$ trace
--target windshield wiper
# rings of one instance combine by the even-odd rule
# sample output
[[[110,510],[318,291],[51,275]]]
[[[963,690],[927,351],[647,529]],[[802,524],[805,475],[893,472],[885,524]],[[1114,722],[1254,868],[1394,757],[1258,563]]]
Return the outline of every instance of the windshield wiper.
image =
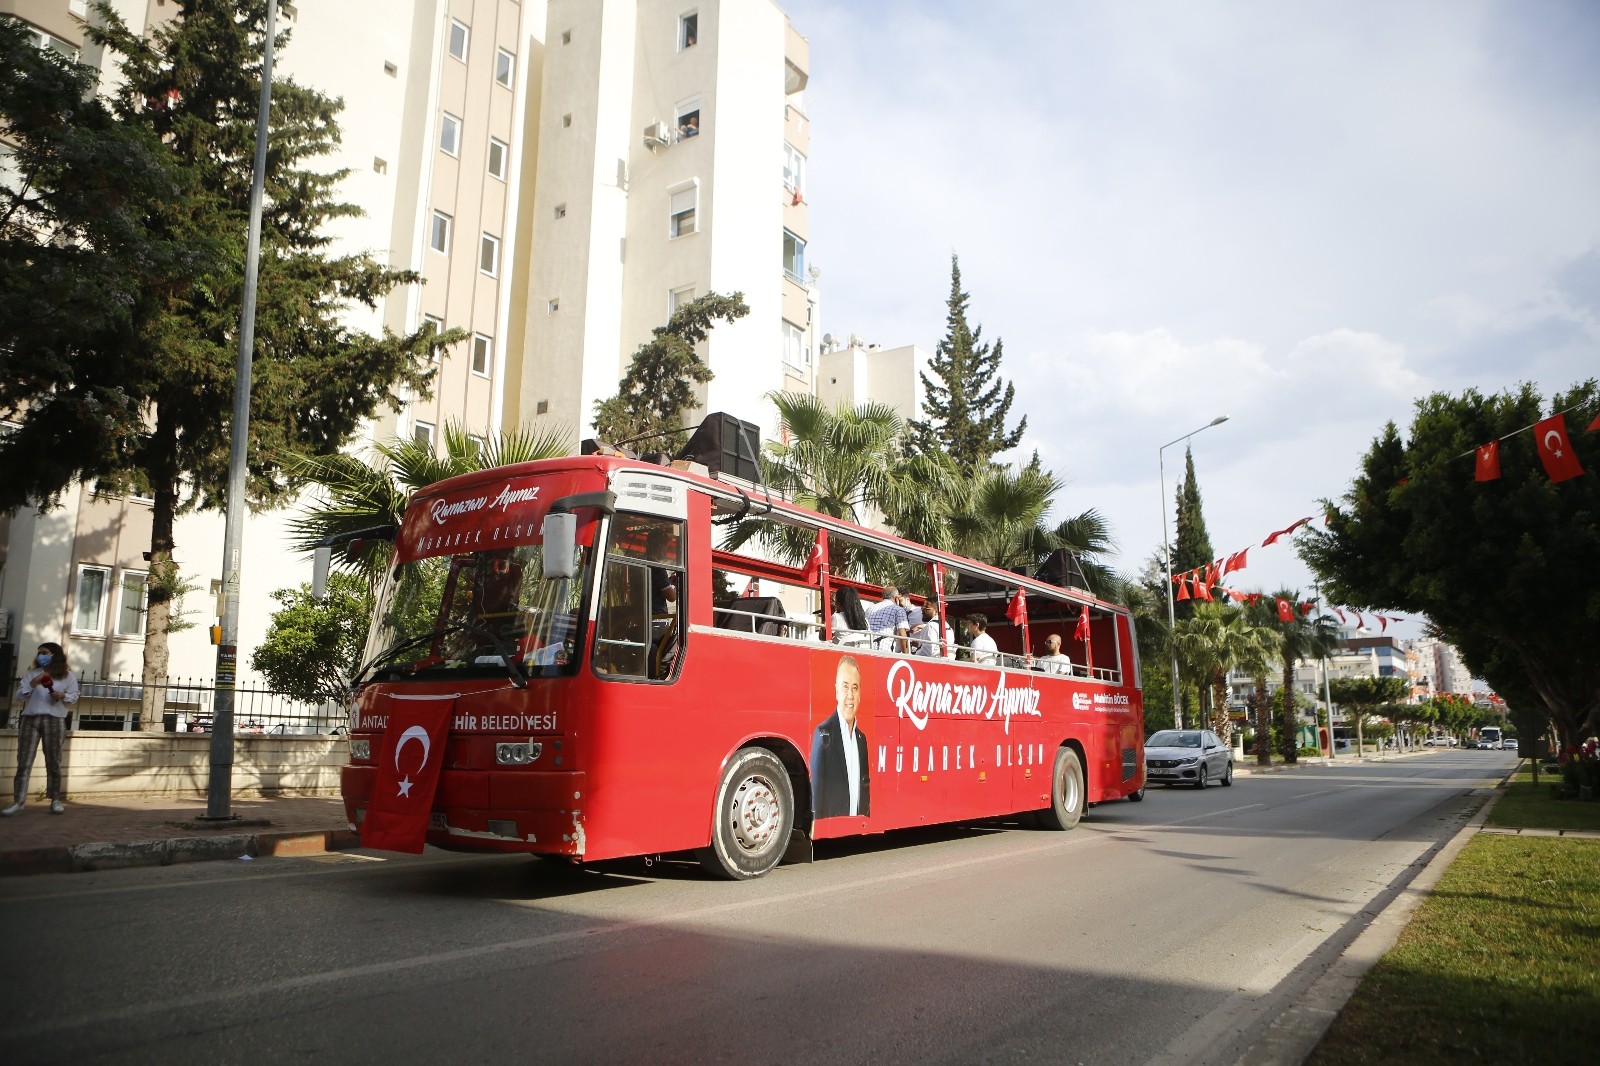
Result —
[[[464,631],[486,637],[494,647],[516,688],[527,688],[527,675],[515,661],[514,649],[508,647],[498,635],[487,629],[470,623],[456,621],[442,627],[404,640],[383,652],[358,670],[351,687],[358,686],[369,671],[373,671],[395,658],[408,648],[434,640],[454,631]]]

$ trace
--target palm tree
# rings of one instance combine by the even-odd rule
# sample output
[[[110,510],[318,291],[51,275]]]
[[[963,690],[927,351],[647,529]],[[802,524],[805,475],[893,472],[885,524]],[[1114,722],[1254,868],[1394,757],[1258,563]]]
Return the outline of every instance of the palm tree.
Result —
[[[1309,615],[1301,612],[1301,593],[1297,590],[1281,589],[1260,601],[1263,609],[1268,613],[1266,624],[1279,635],[1283,671],[1280,695],[1282,702],[1282,754],[1286,762],[1295,763],[1298,759],[1299,721],[1294,691],[1294,672],[1297,661],[1321,659],[1338,647],[1338,630],[1331,616],[1325,614]],[[1281,599],[1290,605],[1291,620],[1283,621],[1277,612],[1276,604]],[[1258,739],[1258,751],[1264,746]]]
[[[767,445],[761,460],[768,487],[795,503],[828,516],[863,525],[875,519],[874,507],[885,511],[908,504],[911,493],[900,474],[905,423],[889,405],[869,402],[852,408],[842,405],[831,408],[811,394],[784,392],[771,394],[780,416],[780,439]],[[808,554],[814,540],[809,532],[755,518],[736,524],[727,543],[731,550],[757,539],[780,559],[798,565]],[[831,569],[840,573],[880,572],[889,564],[861,546],[836,541],[829,546]]]
[[[301,458],[290,466],[294,475],[320,488],[322,499],[289,523],[297,549],[309,553],[322,538],[388,524],[398,525],[412,494],[420,488],[459,474],[571,454],[571,433],[558,427],[525,427],[480,438],[468,434],[460,425],[448,422],[442,434],[442,451],[412,438],[395,437],[372,445],[369,459],[349,453]],[[336,560],[373,582],[388,564],[389,544],[368,542],[359,557]]]
[[[1180,657],[1198,676],[1210,682],[1210,726],[1227,742],[1231,736],[1231,722],[1228,716],[1227,673],[1235,667],[1248,671],[1262,670],[1278,654],[1280,638],[1273,630],[1253,624],[1240,608],[1217,603],[1204,603],[1197,606],[1191,617],[1178,621],[1174,641]]]

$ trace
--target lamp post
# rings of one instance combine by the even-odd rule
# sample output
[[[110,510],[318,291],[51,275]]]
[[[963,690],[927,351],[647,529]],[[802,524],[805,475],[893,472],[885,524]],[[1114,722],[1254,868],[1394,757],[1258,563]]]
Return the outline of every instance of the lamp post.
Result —
[[[1181,441],[1186,441],[1202,431],[1228,421],[1228,416],[1218,416],[1209,423],[1164,444],[1158,450],[1158,462],[1162,511],[1163,542],[1169,621],[1169,644],[1175,634],[1175,599],[1173,587],[1173,572],[1171,550],[1168,535],[1164,473],[1164,449]],[[1172,696],[1175,728],[1183,728],[1182,711],[1179,687],[1179,671],[1176,647],[1173,642],[1171,652]]]

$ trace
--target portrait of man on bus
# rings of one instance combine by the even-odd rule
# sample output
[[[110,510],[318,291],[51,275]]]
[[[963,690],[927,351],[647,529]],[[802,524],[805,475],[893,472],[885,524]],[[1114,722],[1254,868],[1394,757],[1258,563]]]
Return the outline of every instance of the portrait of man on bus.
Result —
[[[862,682],[860,668],[854,656],[846,655],[839,658],[835,673],[835,711],[815,729],[811,753],[811,775],[815,818],[870,814],[870,788],[867,741],[860,727],[859,716],[862,704]]]

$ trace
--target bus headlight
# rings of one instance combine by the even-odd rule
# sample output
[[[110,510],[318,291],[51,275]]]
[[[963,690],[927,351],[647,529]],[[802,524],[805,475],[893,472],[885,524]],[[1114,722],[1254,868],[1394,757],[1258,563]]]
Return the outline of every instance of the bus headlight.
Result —
[[[349,743],[350,753],[353,760],[370,761],[371,757],[370,739],[362,739],[352,738]]]
[[[526,742],[507,742],[497,743],[495,750],[497,765],[526,765],[536,760],[542,752],[542,743],[531,741]]]

